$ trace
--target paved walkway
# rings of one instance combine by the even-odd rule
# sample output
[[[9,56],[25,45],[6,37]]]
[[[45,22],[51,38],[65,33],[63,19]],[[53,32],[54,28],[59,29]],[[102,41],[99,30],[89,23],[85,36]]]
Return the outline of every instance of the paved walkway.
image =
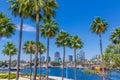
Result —
[[[49,80],[62,80],[62,78],[60,77],[49,76]],[[20,77],[19,80],[31,80],[27,77]],[[64,78],[64,80],[71,80],[73,79],[68,79]],[[7,79],[0,79],[1,80],[9,80]],[[41,80],[47,80],[45,78]],[[11,80],[15,80],[17,79],[13,79]],[[37,80],[39,80],[38,77]]]

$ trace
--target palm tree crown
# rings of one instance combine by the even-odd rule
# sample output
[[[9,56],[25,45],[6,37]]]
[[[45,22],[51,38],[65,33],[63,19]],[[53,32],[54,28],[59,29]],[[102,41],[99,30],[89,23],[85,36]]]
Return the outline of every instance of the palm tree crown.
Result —
[[[47,19],[51,19],[51,17],[55,17],[55,10],[58,6],[57,2],[54,0],[46,0],[43,7],[44,15]]]
[[[26,53],[31,54],[35,53],[35,49],[36,45],[35,47],[35,42],[31,40],[30,40],[26,42],[23,47],[23,51]]]
[[[16,28],[14,24],[12,24],[10,19],[6,17],[6,15],[1,12],[0,13],[0,38],[3,37],[9,37],[13,34],[14,34]]]
[[[41,42],[40,41],[38,46],[39,50],[40,55],[41,54],[46,51],[46,46]]]
[[[31,0],[9,0],[9,3],[12,5],[8,8],[12,10],[12,15],[13,13],[16,17],[18,15],[24,17],[24,18],[29,16],[31,12],[31,10],[29,10],[30,5],[29,2]]]
[[[57,22],[55,21],[49,21],[51,22],[46,21],[45,24],[42,25],[41,31],[41,35],[44,37],[50,37],[48,38],[52,37],[55,37],[59,31],[59,28],[57,26]]]
[[[100,18],[101,17],[96,17],[95,20],[94,19],[91,25],[91,31],[94,33],[101,34],[99,33],[104,33],[107,29],[108,24],[105,20]]]
[[[114,32],[112,32],[110,39],[114,44],[120,44],[120,27],[117,27]]]
[[[7,43],[4,47],[3,51],[2,52],[7,55],[12,55],[16,54],[17,50],[18,49],[14,47],[16,46],[11,42],[7,42]]]
[[[83,43],[79,37],[80,36],[75,35],[77,36],[72,36],[70,42],[70,47],[73,48],[77,49],[78,48],[82,48],[83,47]]]
[[[68,46],[70,42],[70,38],[71,38],[69,34],[67,32],[63,31],[61,31],[56,38],[56,42],[57,46]]]

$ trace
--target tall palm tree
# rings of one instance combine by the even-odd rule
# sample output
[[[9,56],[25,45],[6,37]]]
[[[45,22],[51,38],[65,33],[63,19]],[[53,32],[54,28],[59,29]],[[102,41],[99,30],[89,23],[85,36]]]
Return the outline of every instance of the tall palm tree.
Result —
[[[25,42],[23,46],[23,50],[26,54],[30,54],[30,70],[31,68],[30,73],[30,80],[33,80],[31,79],[32,73],[32,54],[36,53],[35,52],[35,42],[31,40],[30,40],[26,42]]]
[[[12,36],[12,34],[14,34],[16,27],[12,22],[11,24],[11,20],[9,18],[8,19],[4,13],[0,12],[0,39],[3,37],[7,37],[7,38]]]
[[[39,24],[41,23],[39,23],[41,19],[41,11],[43,7],[43,0],[32,0],[32,2],[31,2],[33,5],[33,13],[35,14],[32,14],[32,17],[35,21],[36,19],[36,50],[35,54],[34,67],[34,73],[33,80],[36,80],[37,64],[37,62],[38,56],[37,58],[38,54],[38,50],[39,36]]]
[[[43,37],[47,37],[47,53],[46,57],[47,55],[46,60],[47,64],[46,71],[47,80],[48,80],[48,65],[49,61],[48,63],[49,53],[49,46],[50,38],[54,38],[57,34],[59,32],[59,28],[57,26],[57,22],[55,21],[51,21],[53,20],[49,21],[45,20],[47,21],[42,25],[41,31],[40,29],[41,33],[41,34]]]
[[[104,61],[102,57],[103,56],[102,47],[102,34],[107,30],[108,24],[105,20],[100,18],[101,17],[96,17],[93,21],[91,25],[91,30],[92,32],[97,34],[99,37],[100,41],[100,45],[101,59],[102,61],[101,62],[103,75],[103,80],[105,80],[104,71]]]
[[[18,14],[21,18],[20,29],[19,39],[18,50],[18,56],[17,65],[17,69],[16,80],[20,79],[19,78],[19,73],[20,59],[21,50],[22,36],[23,22],[24,18],[28,17],[30,14],[29,5],[28,7],[29,3],[28,5],[29,1],[30,0],[9,0],[10,5],[11,4],[9,8],[12,10],[13,15],[17,16]]]
[[[65,58],[66,50],[66,46],[69,46],[71,36],[70,38],[70,36],[67,32],[63,31],[61,31],[56,38],[56,43],[58,47],[62,46],[63,48],[63,59],[62,66],[63,64],[62,69],[62,80],[64,79],[64,70]]]
[[[38,45],[39,49],[39,54],[40,52],[39,56],[40,54],[39,60],[40,58],[40,80],[42,80],[41,77],[41,73],[42,75],[41,70],[42,72],[41,65],[41,56],[46,50],[46,46],[41,42],[39,42],[39,47]]]
[[[17,49],[13,43],[11,42],[7,42],[7,43],[4,47],[3,51],[2,51],[5,55],[9,55],[9,67],[8,76],[8,80],[10,80],[10,76],[11,64],[11,59],[12,55],[15,55],[17,51]]]
[[[30,13],[33,13],[31,15],[32,19],[36,20],[36,51],[35,55],[34,68],[34,80],[36,80],[36,73],[37,67],[36,69],[37,65],[37,61],[38,51],[39,35],[39,24],[43,16],[42,17],[42,13],[44,13],[44,16],[47,16],[47,18],[51,18],[54,14],[55,16],[54,8],[56,8],[57,4],[55,0],[30,0],[32,10],[34,10]],[[43,12],[41,12],[42,10]]]
[[[83,44],[80,38],[76,35],[77,36],[72,36],[70,42],[70,47],[73,48],[74,48],[74,80],[76,80],[76,49],[84,47],[83,46]]]
[[[118,45],[118,53],[120,53],[120,27],[117,27],[114,32],[111,33],[110,38],[110,39],[112,42],[113,43],[117,45]]]

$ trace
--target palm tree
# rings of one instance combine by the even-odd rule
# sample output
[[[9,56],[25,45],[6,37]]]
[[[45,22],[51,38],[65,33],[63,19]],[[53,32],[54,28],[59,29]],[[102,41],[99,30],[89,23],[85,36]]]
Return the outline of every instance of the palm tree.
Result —
[[[102,61],[101,62],[103,75],[103,80],[105,80],[104,73],[104,61],[102,57],[103,56],[102,47],[102,33],[103,33],[107,30],[108,24],[105,20],[100,18],[101,17],[96,17],[95,20],[94,19],[91,25],[91,31],[94,33],[98,34],[100,41],[100,45],[101,59]]]
[[[41,19],[41,10],[43,7],[43,0],[32,0],[33,8],[34,13],[33,11],[34,14],[32,14],[32,17],[35,21],[36,19],[36,50],[35,54],[34,67],[34,73],[33,80],[36,80],[37,64],[37,61],[38,57],[37,59],[38,54],[38,50],[39,36],[39,23]]]
[[[34,19],[35,20],[36,18],[36,51],[35,55],[34,68],[34,80],[36,80],[36,72],[37,68],[36,70],[37,65],[37,61],[38,51],[39,35],[39,23],[41,20],[43,16],[42,17],[42,12],[40,11],[43,11],[45,17],[46,15],[47,18],[51,18],[54,14],[55,15],[54,7],[55,9],[57,6],[57,4],[55,0],[30,0],[32,10],[34,10],[30,13],[33,13],[31,15],[32,19]]]
[[[48,65],[49,61],[48,63],[49,53],[49,46],[50,38],[54,38],[57,34],[59,32],[59,28],[57,26],[57,22],[55,21],[47,21],[46,19],[45,24],[43,24],[41,30],[40,29],[41,33],[41,34],[43,37],[47,37],[47,53],[46,64],[47,62],[46,72],[47,80],[48,80]]]
[[[15,55],[17,51],[17,47],[16,49],[15,46],[12,42],[7,42],[7,43],[4,47],[3,51],[2,51],[5,55],[9,55],[9,67],[8,76],[8,80],[10,80],[10,76],[11,64],[11,59],[12,55]]]
[[[7,37],[7,38],[12,36],[12,34],[14,34],[16,27],[13,23],[12,24],[10,19],[6,17],[6,15],[1,12],[0,13],[0,39],[3,37]]]
[[[120,53],[120,27],[117,27],[114,32],[111,33],[110,39],[112,42],[113,43],[117,45],[118,45],[118,53]]]
[[[30,40],[26,42],[25,42],[23,46],[23,50],[26,54],[30,54],[30,70],[31,68],[30,73],[30,80],[33,80],[31,79],[32,73],[32,54],[36,53],[35,52],[35,42],[31,40]]]
[[[120,44],[120,27],[117,27],[114,32],[112,32],[110,37],[111,41],[115,44]]]
[[[41,56],[46,50],[46,46],[41,42],[39,42],[39,47],[38,45],[39,49],[40,57],[39,56],[40,62],[40,80],[41,80],[41,73],[42,75],[41,70],[42,72],[41,65]]]
[[[63,48],[63,59],[62,66],[63,64],[62,69],[62,80],[64,79],[64,70],[65,58],[66,50],[66,46],[69,46],[71,36],[70,38],[70,36],[67,32],[63,31],[61,31],[56,38],[56,43],[58,47],[62,46]]]
[[[19,39],[18,52],[18,56],[17,65],[17,69],[16,80],[20,79],[19,78],[19,73],[20,59],[21,50],[22,36],[23,22],[24,18],[28,17],[30,14],[29,5],[28,7],[29,0],[9,0],[9,3],[12,5],[9,7],[12,11],[13,15],[17,16],[18,14],[21,18],[20,29]]]
[[[77,36],[72,36],[70,42],[70,47],[73,48],[74,48],[74,67],[75,65],[74,70],[74,80],[76,80],[76,49],[84,47],[83,46],[83,44],[80,38],[76,35]]]

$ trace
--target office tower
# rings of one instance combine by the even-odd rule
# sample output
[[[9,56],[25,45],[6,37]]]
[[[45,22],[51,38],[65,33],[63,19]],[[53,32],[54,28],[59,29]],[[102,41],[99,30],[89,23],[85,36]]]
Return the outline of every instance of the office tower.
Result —
[[[61,60],[60,55],[60,53],[59,52],[55,52],[54,56],[54,60],[57,62],[59,62]]]
[[[81,51],[77,54],[77,61],[80,62],[85,62],[85,52]]]

